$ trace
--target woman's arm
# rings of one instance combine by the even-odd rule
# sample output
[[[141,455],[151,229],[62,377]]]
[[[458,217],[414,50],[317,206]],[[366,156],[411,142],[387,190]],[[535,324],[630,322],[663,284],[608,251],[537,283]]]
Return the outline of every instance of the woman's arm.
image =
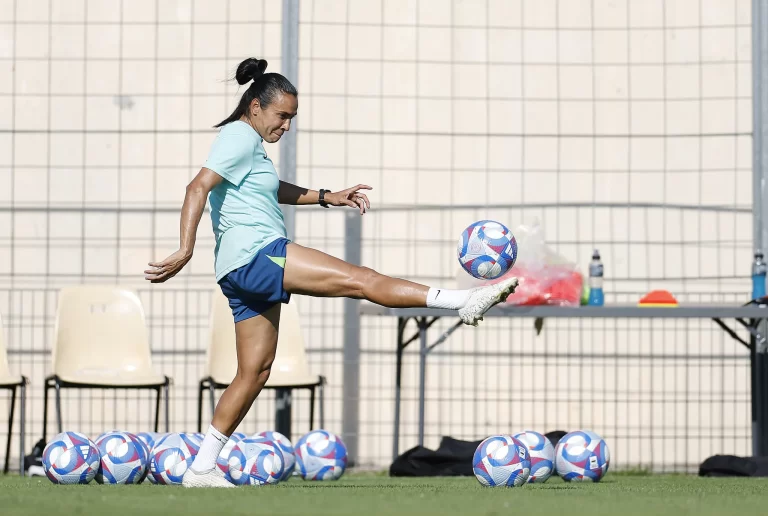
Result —
[[[319,192],[291,184],[281,180],[278,191],[278,201],[280,204],[297,205],[303,205],[318,204],[319,200]]]
[[[192,257],[196,239],[196,235],[209,192],[223,180],[222,176],[206,168],[202,168],[198,174],[189,184],[186,189],[186,193],[181,213],[180,230],[180,249],[161,262],[149,262],[150,269],[145,270],[145,279],[155,283],[164,282],[179,273]]]
[[[369,186],[360,184],[354,187],[338,192],[327,192],[324,197],[326,203],[333,206],[341,206],[346,205],[360,210],[362,215],[370,207],[370,203],[366,195],[359,191],[373,189]],[[301,205],[318,204],[319,200],[319,192],[298,186],[280,180],[280,185],[278,191],[278,200],[279,204]]]

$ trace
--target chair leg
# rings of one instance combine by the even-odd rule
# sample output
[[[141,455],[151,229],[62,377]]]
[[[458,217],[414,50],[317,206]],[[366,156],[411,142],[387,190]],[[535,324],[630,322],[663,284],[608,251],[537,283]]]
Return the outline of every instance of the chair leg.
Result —
[[[204,382],[206,381],[201,380],[198,387],[198,395],[197,418],[197,427],[198,433],[202,433],[202,414],[203,394],[205,387]]]
[[[63,426],[61,408],[61,388],[60,384],[57,379],[55,385],[56,404],[56,408],[58,427],[58,433],[63,433]]]
[[[22,383],[20,389],[20,436],[19,440],[20,444],[19,469],[19,474],[23,477],[25,473],[24,466],[25,441],[26,423],[26,386],[28,381],[26,377],[22,377]]]
[[[16,392],[16,385],[11,390],[11,400],[8,424],[8,434],[6,446],[5,462],[4,463],[3,473],[7,474],[9,470],[9,466],[11,446],[13,423],[14,414],[15,410]]]
[[[319,420],[320,428],[325,428],[324,411],[324,390],[325,378],[321,378],[321,381],[318,387],[319,389]]]
[[[209,385],[209,394],[211,410],[211,417],[213,418],[215,411],[216,406],[215,397],[215,385],[213,381],[211,381]]]
[[[50,385],[46,379],[44,386],[44,409],[42,429],[42,438],[45,439],[47,438],[48,410],[48,406],[49,392]]]
[[[170,424],[170,411],[169,407],[170,403],[170,380],[168,380],[165,385],[165,433],[169,432]]]
[[[310,431],[314,429],[314,422],[315,400],[315,388],[314,386],[310,388],[310,415],[309,419],[310,427],[309,429]]]
[[[159,425],[160,411],[161,395],[161,391],[162,387],[157,387],[156,392],[156,402],[154,422],[154,432],[158,433]]]

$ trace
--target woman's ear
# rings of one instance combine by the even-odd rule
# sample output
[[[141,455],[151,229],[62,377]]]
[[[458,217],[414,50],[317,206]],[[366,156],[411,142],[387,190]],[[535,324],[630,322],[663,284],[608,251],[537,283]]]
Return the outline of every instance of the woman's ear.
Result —
[[[259,100],[254,98],[251,102],[250,106],[250,110],[251,116],[257,116],[261,109]]]

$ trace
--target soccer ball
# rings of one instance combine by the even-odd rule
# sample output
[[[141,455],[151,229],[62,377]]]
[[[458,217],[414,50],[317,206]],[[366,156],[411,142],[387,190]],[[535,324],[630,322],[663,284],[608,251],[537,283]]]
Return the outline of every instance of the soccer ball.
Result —
[[[96,442],[101,458],[101,465],[95,477],[96,481],[101,484],[138,484],[145,478],[148,462],[148,452],[145,445],[135,435],[125,432],[111,432],[104,435]]]
[[[338,480],[343,474],[347,465],[347,449],[341,439],[333,433],[323,430],[314,430],[301,437],[294,448],[297,468],[302,477],[306,480]]]
[[[176,433],[171,433],[157,441],[151,452],[149,468],[151,477],[154,479],[154,483],[165,485],[180,485],[185,472],[192,463],[199,450],[201,444],[194,434]]]
[[[278,445],[272,441],[258,435],[254,435],[241,440],[235,444],[228,457],[229,477],[235,485],[253,485],[276,484],[282,477],[284,469],[284,458]]]
[[[151,451],[155,444],[159,439],[167,434],[158,433],[154,432],[142,432],[134,434],[141,442],[143,442],[147,449]]]
[[[575,431],[567,434],[561,438],[555,450],[555,465],[557,473],[566,481],[576,481],[597,482],[608,472],[610,458],[610,453],[607,445],[603,439],[595,433],[590,431]]]
[[[490,487],[513,487],[525,484],[530,474],[531,462],[527,448],[522,442],[510,435],[497,435],[486,438],[478,447],[473,457],[473,470],[477,479],[482,485]]]
[[[64,432],[55,436],[46,446],[43,451],[42,462],[46,476],[55,484],[86,484],[93,480],[99,470],[100,462],[99,448],[86,435],[76,432]]]
[[[523,443],[526,447],[529,453],[531,463],[530,472],[527,483],[544,483],[554,472],[554,466],[555,452],[554,447],[547,437],[537,432],[533,431],[524,431],[513,436]]]
[[[490,280],[498,278],[507,272],[514,264],[517,258],[517,243],[515,238],[507,227],[498,222],[489,220],[481,220],[470,225],[462,233],[457,246],[458,259],[460,264],[466,272],[478,279]]]
[[[293,446],[291,442],[287,437],[280,433],[275,431],[268,431],[257,434],[260,436],[272,441],[278,445],[283,454],[284,460],[284,472],[282,476],[281,481],[285,480],[290,477],[294,470],[296,460]]]
[[[230,437],[217,458],[217,466],[224,474],[226,479],[230,481],[232,480],[229,473],[228,459],[231,451],[237,443],[246,437],[244,433],[235,432]]]

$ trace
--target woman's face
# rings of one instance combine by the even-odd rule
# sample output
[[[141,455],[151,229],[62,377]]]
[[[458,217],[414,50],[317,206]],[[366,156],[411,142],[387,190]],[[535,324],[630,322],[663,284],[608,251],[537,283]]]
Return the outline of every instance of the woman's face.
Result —
[[[251,104],[251,120],[254,127],[266,142],[271,143],[275,143],[280,139],[284,132],[287,132],[290,128],[292,118],[297,115],[298,101],[296,96],[289,94],[280,93],[274,100],[274,101],[264,108],[260,104],[256,98]]]

